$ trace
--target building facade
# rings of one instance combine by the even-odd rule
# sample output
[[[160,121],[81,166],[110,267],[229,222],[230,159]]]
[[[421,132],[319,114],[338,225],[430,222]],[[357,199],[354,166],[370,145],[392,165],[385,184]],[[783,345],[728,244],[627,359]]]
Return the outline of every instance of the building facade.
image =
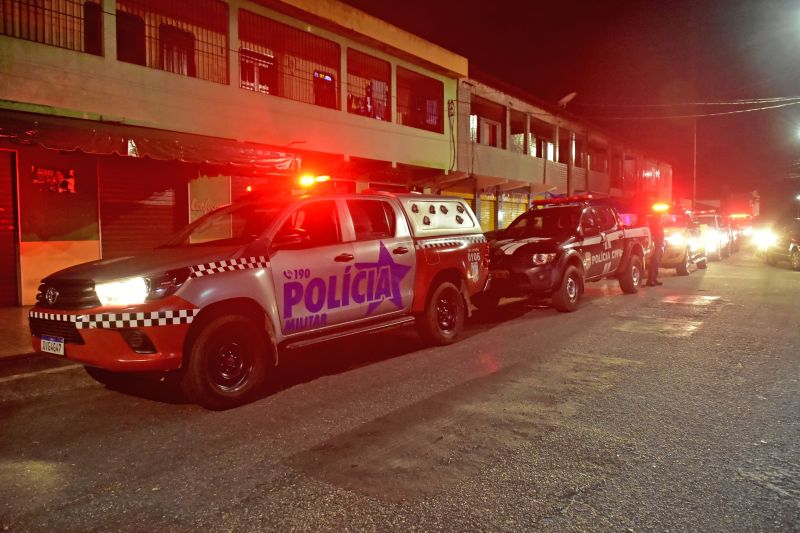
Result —
[[[335,0],[6,0],[0,3],[0,306],[33,304],[39,281],[49,273],[85,261],[116,258],[150,249],[202,214],[255,190],[291,194],[301,175],[329,176],[336,187],[348,190],[408,188],[469,198],[486,230],[507,226],[538,194],[582,192],[621,196],[650,191],[663,198],[671,197],[671,168],[561,111],[493,81],[469,74],[467,59]]]
[[[151,248],[192,219],[255,188],[290,193],[300,173],[333,176],[355,189],[373,186],[397,187],[430,180],[448,171],[454,158],[454,117],[447,114],[447,103],[456,100],[457,80],[467,75],[466,59],[334,0],[241,1],[201,0],[7,0],[0,5],[0,258],[0,305],[32,304],[40,278],[51,272],[84,261],[115,258]]]

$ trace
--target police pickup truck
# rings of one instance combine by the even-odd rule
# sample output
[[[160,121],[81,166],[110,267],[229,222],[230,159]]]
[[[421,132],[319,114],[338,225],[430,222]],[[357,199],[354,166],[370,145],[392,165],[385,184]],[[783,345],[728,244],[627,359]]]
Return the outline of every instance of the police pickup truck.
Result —
[[[433,344],[450,344],[462,331],[471,296],[483,290],[488,280],[488,244],[470,207],[462,199],[412,194],[369,193],[363,194],[257,198],[222,207],[190,224],[169,242],[148,254],[86,263],[57,272],[43,280],[29,319],[34,348],[83,363],[91,377],[110,386],[132,373],[154,372],[175,378],[189,399],[212,409],[224,409],[247,401],[287,349],[415,322],[423,339]]]
[[[499,231],[490,242],[490,288],[472,301],[479,309],[490,309],[496,306],[502,297],[551,297],[554,307],[560,311],[569,312],[576,310],[586,282],[609,278],[617,278],[624,293],[637,293],[644,270],[645,261],[653,251],[648,227],[624,228],[616,211],[612,206],[592,205],[588,197],[570,197],[565,199],[535,201],[531,209],[517,218],[504,230]]]

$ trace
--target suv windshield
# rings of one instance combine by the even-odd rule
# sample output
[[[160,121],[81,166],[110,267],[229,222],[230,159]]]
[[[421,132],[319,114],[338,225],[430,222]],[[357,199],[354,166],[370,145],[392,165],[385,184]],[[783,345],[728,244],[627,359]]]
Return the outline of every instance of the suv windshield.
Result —
[[[670,213],[666,214],[661,214],[661,222],[663,227],[686,227],[691,225],[691,219],[685,214],[681,214]]]
[[[565,236],[576,232],[582,209],[578,207],[563,207],[559,208],[550,208],[531,210],[518,217],[504,232],[503,238],[512,238],[516,239],[532,237],[550,237]]]
[[[192,246],[209,246],[242,245],[251,242],[262,234],[266,229],[287,206],[289,200],[271,200],[269,201],[227,205],[205,215],[187,226],[160,248],[178,248]]]

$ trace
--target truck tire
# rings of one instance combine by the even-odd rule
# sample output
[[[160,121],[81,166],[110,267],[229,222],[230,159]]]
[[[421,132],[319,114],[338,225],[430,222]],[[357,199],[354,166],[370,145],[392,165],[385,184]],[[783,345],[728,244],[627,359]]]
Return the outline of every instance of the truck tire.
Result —
[[[684,253],[684,258],[682,262],[676,267],[676,271],[679,276],[685,276],[689,275],[690,271],[689,272],[689,267],[691,263],[690,254],[690,250],[687,248]]]
[[[707,258],[703,258],[703,259],[697,262],[696,265],[698,269],[703,270],[707,269],[708,265],[708,260]]]
[[[180,381],[181,388],[188,399],[211,410],[221,410],[231,408],[247,402],[263,385],[271,361],[267,340],[262,328],[252,319],[244,315],[223,315],[212,319],[204,324],[189,346],[186,366]]]
[[[574,266],[568,266],[564,272],[561,282],[552,295],[552,302],[554,307],[561,312],[573,312],[578,308],[578,304],[581,296],[583,285],[583,278],[579,269]]]
[[[643,262],[638,254],[632,254],[630,257],[624,270],[619,277],[619,285],[623,292],[627,294],[633,294],[638,292],[638,289],[641,283],[643,267]]]
[[[417,317],[417,328],[422,340],[431,345],[446,345],[452,343],[462,332],[465,320],[465,304],[463,296],[457,286],[450,282],[442,282],[433,289],[429,295],[424,313]]]

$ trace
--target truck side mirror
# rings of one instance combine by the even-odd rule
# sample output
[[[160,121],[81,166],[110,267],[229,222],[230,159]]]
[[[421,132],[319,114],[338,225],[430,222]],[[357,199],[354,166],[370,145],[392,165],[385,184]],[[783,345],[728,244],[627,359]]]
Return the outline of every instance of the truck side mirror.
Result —
[[[277,235],[273,238],[272,243],[273,247],[279,249],[292,248],[301,246],[310,240],[307,231],[301,228],[286,228],[279,231]]]

